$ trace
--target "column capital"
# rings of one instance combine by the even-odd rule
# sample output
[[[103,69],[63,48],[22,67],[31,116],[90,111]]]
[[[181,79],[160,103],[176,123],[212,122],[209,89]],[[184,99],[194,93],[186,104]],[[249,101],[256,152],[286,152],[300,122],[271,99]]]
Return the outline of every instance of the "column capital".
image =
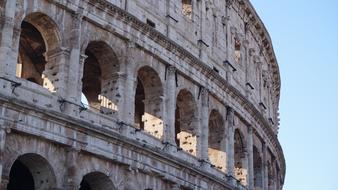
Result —
[[[176,67],[172,66],[168,66],[167,69],[169,75],[172,75],[176,73]]]
[[[84,64],[85,60],[89,57],[85,54],[80,54],[80,63],[81,65]]]
[[[206,88],[202,86],[200,88],[200,92],[202,103],[203,106],[207,106],[208,104],[208,100],[209,90]]]
[[[251,125],[247,125],[248,133],[249,134],[253,134],[254,130],[253,126]]]
[[[231,106],[227,106],[226,109],[228,114],[234,114],[234,110]]]

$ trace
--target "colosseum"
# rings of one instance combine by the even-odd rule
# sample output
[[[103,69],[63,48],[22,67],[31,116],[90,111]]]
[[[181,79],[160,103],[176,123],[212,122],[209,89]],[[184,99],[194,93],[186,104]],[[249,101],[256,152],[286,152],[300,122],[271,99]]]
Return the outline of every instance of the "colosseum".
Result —
[[[210,190],[282,190],[285,176],[285,162],[283,152],[277,137],[279,122],[280,75],[270,36],[249,0],[0,0],[0,190]]]

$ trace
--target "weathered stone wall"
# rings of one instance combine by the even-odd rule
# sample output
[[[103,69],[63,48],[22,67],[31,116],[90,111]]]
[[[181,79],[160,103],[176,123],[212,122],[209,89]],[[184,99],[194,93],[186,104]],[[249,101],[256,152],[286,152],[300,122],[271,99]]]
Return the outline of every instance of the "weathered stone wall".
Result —
[[[17,163],[23,164],[31,173],[36,189],[78,189],[86,185],[100,189],[248,189],[281,190],[284,182],[285,164],[283,153],[276,136],[278,129],[279,73],[269,36],[249,1],[223,1],[121,0],[79,1],[41,0],[1,1],[0,68],[0,168],[1,190],[14,184]],[[42,83],[27,80],[18,73],[39,71],[42,63],[44,68],[40,79]],[[20,57],[20,64],[29,65],[30,70],[18,69],[17,65],[20,48],[25,50],[30,58]],[[45,43],[44,61],[37,61],[36,54],[41,43]],[[22,29],[22,22],[30,23],[36,30],[34,34]],[[89,105],[83,105],[81,94],[86,96]],[[37,40],[38,34],[42,36],[44,42]]]

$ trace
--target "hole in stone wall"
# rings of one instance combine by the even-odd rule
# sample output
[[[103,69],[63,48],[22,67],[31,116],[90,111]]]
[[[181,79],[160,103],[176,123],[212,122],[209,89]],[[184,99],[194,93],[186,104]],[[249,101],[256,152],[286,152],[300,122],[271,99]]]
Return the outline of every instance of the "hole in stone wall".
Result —
[[[192,0],[182,0],[182,14],[188,18],[191,19],[192,17]]]
[[[146,22],[148,25],[154,28],[156,27],[156,24],[152,21],[148,19],[147,18]]]
[[[197,126],[198,119],[196,115],[197,111],[197,107],[194,98],[190,92],[186,90],[181,90],[178,95],[177,97],[176,110],[175,125],[176,139],[177,146],[181,148],[185,151],[193,155],[196,155],[197,135],[196,137],[197,129],[198,124]]]
[[[21,25],[21,31],[19,45],[19,49],[18,60],[16,68],[16,76],[21,78],[26,79],[31,82],[38,84],[42,86],[43,82],[42,74],[45,69],[46,61],[44,55],[46,51],[46,46],[43,38],[41,33],[31,24],[29,22],[23,21]]]

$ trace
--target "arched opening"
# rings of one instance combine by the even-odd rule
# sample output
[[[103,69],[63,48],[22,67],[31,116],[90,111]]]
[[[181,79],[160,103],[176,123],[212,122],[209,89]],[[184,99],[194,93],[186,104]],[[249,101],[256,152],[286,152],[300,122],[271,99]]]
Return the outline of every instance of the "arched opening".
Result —
[[[197,106],[196,104],[193,96],[189,91],[185,90],[181,90],[178,95],[177,97],[176,106],[175,128],[176,140],[177,146],[181,148],[185,151],[191,154],[196,156],[197,134],[198,119],[197,114]]]
[[[192,0],[182,0],[182,14],[188,18],[191,19],[192,17],[192,10],[193,12],[192,5]]]
[[[260,155],[260,153],[256,146],[254,146],[253,149],[253,155],[254,173],[254,183],[255,189],[262,189],[263,187],[263,177],[262,173],[263,173],[262,163],[262,159]]]
[[[19,45],[16,69],[16,76],[25,79],[30,82],[35,83],[44,87],[53,92],[56,91],[56,83],[59,81],[58,76],[58,67],[55,65],[56,59],[51,60],[50,57],[54,55],[49,55],[49,51],[56,49],[60,44],[60,39],[59,35],[58,30],[55,23],[48,16],[41,13],[32,13],[25,17],[21,24],[21,31],[19,41]]]
[[[36,190],[51,189],[56,188],[56,179],[51,166],[49,164],[46,159],[36,154],[27,154],[20,156],[16,159],[11,168],[9,182],[7,186],[7,190]]]
[[[163,118],[163,90],[160,78],[155,70],[148,66],[144,66],[138,70],[137,77],[137,85],[135,93],[135,113],[134,117],[135,125],[138,128],[143,129],[147,132],[158,138],[162,138],[164,130],[162,116]]]
[[[243,185],[246,185],[247,181],[246,179],[247,173],[246,162],[247,157],[245,148],[243,135],[241,133],[239,129],[236,129],[234,135],[234,157],[235,165],[234,170],[235,178],[240,181]]]
[[[116,190],[113,183],[112,182],[109,178],[109,177],[102,173],[98,172],[91,172],[93,173],[86,174],[83,178],[80,184],[80,189],[78,190]]]
[[[218,169],[225,172],[226,166],[226,147],[225,128],[223,119],[221,115],[218,111],[214,110],[212,110],[209,117],[209,124],[208,145],[208,153],[210,162]]]
[[[119,69],[119,66],[117,58],[111,48],[104,42],[94,41],[95,42],[90,42],[85,51],[86,58],[84,63],[84,67],[82,81],[82,99],[89,103],[88,107],[94,110],[98,110],[102,113],[107,114],[112,114],[119,110],[118,109],[117,104],[119,96],[117,95],[114,96],[117,86],[117,77]],[[81,102],[84,104],[86,102]]]
[[[17,62],[16,76],[27,80],[37,84],[43,86],[43,80],[42,76],[45,69],[46,61],[44,55],[46,51],[46,46],[43,38],[41,34],[36,27],[35,27],[30,23],[24,20],[21,25],[21,31],[19,45],[18,64]]]

